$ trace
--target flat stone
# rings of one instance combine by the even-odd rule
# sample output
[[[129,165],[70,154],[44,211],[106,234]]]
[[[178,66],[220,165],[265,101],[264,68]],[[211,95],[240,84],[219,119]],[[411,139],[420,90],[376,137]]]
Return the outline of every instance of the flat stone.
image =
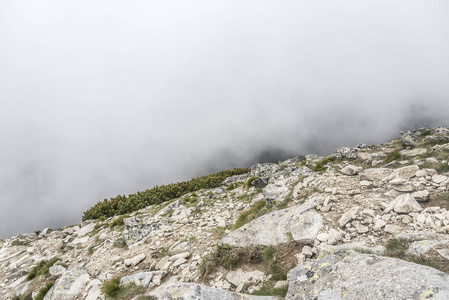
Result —
[[[433,175],[432,177],[432,181],[438,184],[439,184],[447,180],[448,178],[448,177],[444,175],[440,175],[436,174],[438,175]]]
[[[352,176],[357,175],[359,171],[363,169],[362,167],[352,166],[354,165],[348,165],[340,170],[341,173],[345,175]]]
[[[418,191],[411,194],[415,199],[418,202],[425,202],[429,201],[430,197],[430,192],[427,190],[421,190],[423,191]]]
[[[348,223],[355,219],[358,214],[362,211],[361,207],[355,206],[357,207],[354,207],[349,210],[342,215],[338,222],[340,227],[342,228]]]
[[[303,263],[290,272],[289,289],[285,299],[396,299],[444,299],[449,299],[449,275],[435,269],[401,260],[369,254],[363,254],[351,251],[339,251],[333,254],[328,255],[318,260]]]
[[[122,277],[120,281],[120,286],[125,286],[129,284],[135,284],[136,286],[140,286],[147,287],[150,283],[153,276],[153,272],[142,272],[140,273],[135,274],[128,276]]]
[[[130,266],[131,265],[135,266],[145,259],[146,257],[147,256],[143,253],[138,255],[137,255],[129,259],[125,259],[124,263],[125,263],[126,266]]]
[[[427,149],[425,148],[415,148],[413,149],[405,149],[400,151],[400,154],[403,156],[413,157],[427,153]]]
[[[258,245],[265,246],[289,242],[293,237],[293,240],[301,244],[311,244],[315,240],[318,233],[323,228],[323,219],[320,213],[310,210],[316,205],[312,198],[301,205],[276,211],[269,213],[258,218],[231,232],[222,239],[220,243],[241,247]]]
[[[89,282],[89,276],[86,271],[86,270],[81,267],[69,267],[64,273],[56,282],[54,286],[48,291],[43,300],[58,300],[75,299],[77,295],[81,294],[86,283]]]
[[[258,296],[241,294],[220,289],[209,287],[204,285],[189,283],[175,282],[177,283],[171,283],[165,284],[151,291],[148,295],[158,300],[188,299],[195,300],[213,300],[211,299],[230,300],[277,300],[277,297],[265,296]]]

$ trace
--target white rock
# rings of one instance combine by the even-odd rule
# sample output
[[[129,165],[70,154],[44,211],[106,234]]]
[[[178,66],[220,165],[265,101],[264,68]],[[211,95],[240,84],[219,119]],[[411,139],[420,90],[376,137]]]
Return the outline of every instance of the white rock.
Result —
[[[340,170],[340,171],[342,174],[350,176],[357,175],[359,171],[363,169],[362,167],[352,166],[354,165],[348,165]]]
[[[342,228],[348,223],[352,221],[361,211],[362,210],[360,207],[356,206],[357,207],[354,207],[349,210],[342,215],[338,222],[339,222],[339,226]]]
[[[427,190],[421,190],[423,191],[418,191],[411,194],[415,199],[416,201],[421,202],[425,202],[429,201],[430,192]]]
[[[433,175],[432,177],[432,181],[438,184],[439,184],[447,180],[448,178],[447,176],[443,175]]]
[[[387,213],[391,211],[392,210],[396,212],[397,213],[407,213],[420,212],[422,209],[418,202],[410,195],[412,194],[403,194],[405,195],[400,195],[388,205],[384,212]]]
[[[147,256],[143,253],[138,255],[137,255],[129,259],[125,259],[125,261],[124,262],[126,266],[131,266],[131,265],[135,266],[145,259],[146,257]]]

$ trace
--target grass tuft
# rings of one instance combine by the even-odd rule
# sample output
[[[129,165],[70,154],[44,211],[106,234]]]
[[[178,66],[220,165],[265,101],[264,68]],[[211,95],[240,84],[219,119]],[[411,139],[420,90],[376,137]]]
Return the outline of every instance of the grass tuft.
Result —
[[[39,290],[39,292],[34,300],[42,300],[50,289],[52,288],[55,283],[55,282],[51,281],[53,282],[48,282],[44,287]]]
[[[233,227],[234,230],[239,228],[260,216],[264,215],[268,210],[267,204],[265,200],[260,200],[254,204],[247,210],[241,213],[238,217],[236,222]]]
[[[388,153],[385,159],[385,163],[389,163],[393,161],[397,160],[401,158],[401,155],[398,149],[397,149],[393,151],[389,153]]]

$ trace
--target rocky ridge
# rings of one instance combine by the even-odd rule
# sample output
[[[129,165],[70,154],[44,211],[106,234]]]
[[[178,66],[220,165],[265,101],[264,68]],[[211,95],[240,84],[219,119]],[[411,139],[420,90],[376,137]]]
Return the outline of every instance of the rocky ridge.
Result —
[[[249,173],[227,178],[219,188],[190,193],[172,201],[147,207],[128,215],[84,222],[80,224],[54,230],[47,228],[38,233],[22,234],[0,241],[0,298],[5,299],[35,299],[46,283],[54,283],[42,299],[110,299],[105,286],[117,279],[118,299],[310,299],[370,299],[374,298],[417,299],[447,299],[449,294],[449,189],[449,128],[441,127],[400,132],[401,138],[384,144],[371,146],[360,144],[353,148],[340,148],[327,158],[314,155],[301,156],[278,163],[255,164]]]

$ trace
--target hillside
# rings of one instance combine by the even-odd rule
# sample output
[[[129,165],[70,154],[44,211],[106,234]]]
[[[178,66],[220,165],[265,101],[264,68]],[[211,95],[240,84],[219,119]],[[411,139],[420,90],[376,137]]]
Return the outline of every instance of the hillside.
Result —
[[[183,183],[169,185],[128,196],[121,196],[101,202],[85,213],[82,223],[55,230],[48,228],[34,234],[22,234],[0,241],[0,299],[11,299],[239,299],[449,299],[449,130],[446,126],[433,129],[420,129],[401,132],[401,138],[382,144],[340,148],[326,158],[311,154],[277,163],[256,164],[249,169],[238,169],[217,174]]]

